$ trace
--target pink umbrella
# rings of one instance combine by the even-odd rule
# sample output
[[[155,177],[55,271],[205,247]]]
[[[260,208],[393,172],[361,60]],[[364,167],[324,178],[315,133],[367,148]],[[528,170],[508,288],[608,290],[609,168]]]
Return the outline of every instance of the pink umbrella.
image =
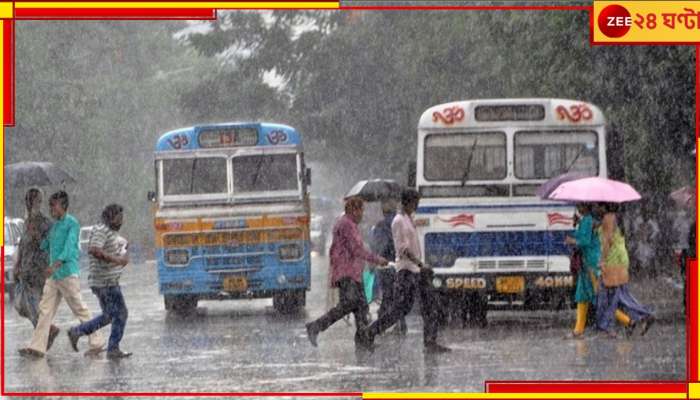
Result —
[[[633,187],[626,183],[598,177],[591,177],[562,183],[547,197],[552,200],[559,200],[575,202],[604,202],[619,203],[640,200],[641,196]]]
[[[672,192],[669,196],[679,207],[691,207],[695,202],[695,189],[688,186],[685,186]]]

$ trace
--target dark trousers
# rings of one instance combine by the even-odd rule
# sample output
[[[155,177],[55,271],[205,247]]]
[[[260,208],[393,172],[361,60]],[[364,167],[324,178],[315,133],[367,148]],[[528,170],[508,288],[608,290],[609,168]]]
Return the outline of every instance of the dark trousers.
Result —
[[[420,297],[421,305],[421,314],[423,321],[423,336],[424,344],[436,343],[438,329],[432,293],[431,281],[432,271],[426,270],[420,274],[416,274],[406,270],[402,270],[397,273],[395,291],[395,299],[389,312],[383,316],[381,316],[367,328],[369,335],[373,337],[382,333],[408,314],[413,306],[416,294]]]
[[[309,324],[311,329],[320,332],[324,331],[333,324],[347,315],[353,312],[355,319],[356,333],[363,329],[368,325],[368,307],[364,293],[364,289],[362,284],[349,278],[343,278],[338,281],[339,293],[339,300],[338,304],[321,317]]]
[[[388,314],[396,300],[395,292],[396,272],[391,268],[387,269],[378,270],[379,282],[382,294],[382,298],[379,310],[378,311],[378,317],[380,318],[387,314]],[[404,332],[406,329],[405,318],[401,317],[398,322],[398,328]]]
[[[119,349],[119,344],[123,336],[128,315],[128,311],[121,291],[120,286],[111,286],[107,287],[92,287],[92,292],[98,297],[102,312],[102,314],[89,321],[85,322],[74,328],[74,331],[80,335],[89,335],[103,327],[111,323],[111,332],[107,350],[110,351]]]

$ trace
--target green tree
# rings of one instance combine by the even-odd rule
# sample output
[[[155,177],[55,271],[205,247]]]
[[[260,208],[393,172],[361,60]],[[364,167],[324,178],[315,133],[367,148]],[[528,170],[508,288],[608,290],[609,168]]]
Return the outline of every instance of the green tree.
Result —
[[[199,68],[200,58],[173,39],[173,34],[183,27],[184,23],[86,22],[22,22],[17,23],[16,46],[16,127],[6,130],[5,141],[8,150],[6,163],[28,160],[51,161],[65,169],[77,179],[77,184],[66,187],[71,196],[71,210],[85,226],[97,222],[102,208],[108,203],[117,202],[125,205],[127,214],[125,228],[127,236],[134,241],[151,243],[151,219],[145,193],[154,187],[152,155],[156,139],[163,131],[184,123],[177,105],[178,93],[187,90],[194,84],[196,77],[188,72]],[[22,189],[14,190],[6,186],[6,206],[13,214],[21,214]]]

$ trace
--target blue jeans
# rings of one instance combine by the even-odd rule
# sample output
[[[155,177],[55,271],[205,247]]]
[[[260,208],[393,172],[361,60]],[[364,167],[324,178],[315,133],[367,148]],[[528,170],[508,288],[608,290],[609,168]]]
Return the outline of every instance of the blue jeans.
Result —
[[[626,312],[633,321],[638,322],[652,315],[652,311],[647,306],[643,305],[629,292],[629,288],[627,284],[616,287],[605,287],[601,283],[597,299],[596,314],[597,325],[599,330],[609,331],[612,327],[615,311],[619,308]]]
[[[121,291],[120,286],[111,286],[107,287],[91,287],[92,291],[98,298],[100,303],[102,314],[71,329],[80,335],[89,335],[107,325],[111,324],[111,332],[107,350],[110,351],[119,349],[119,344],[123,336],[124,331],[128,315],[128,311]]]

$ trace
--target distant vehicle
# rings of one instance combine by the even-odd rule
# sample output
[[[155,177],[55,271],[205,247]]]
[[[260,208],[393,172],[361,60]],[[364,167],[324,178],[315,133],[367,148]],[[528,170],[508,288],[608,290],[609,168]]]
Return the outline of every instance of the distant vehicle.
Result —
[[[93,226],[84,226],[80,228],[79,239],[79,245],[81,257],[87,255],[88,245],[89,241],[91,232],[92,232]]]
[[[342,208],[338,202],[328,197],[320,196],[311,196],[310,201],[311,213],[310,232],[312,248],[321,254],[325,253],[329,239],[329,232],[331,231],[337,211]]]
[[[460,101],[434,106],[425,111],[419,121],[415,185],[422,196],[415,220],[426,262],[434,268],[433,285],[444,295],[443,315],[450,314],[448,304],[462,304],[463,311],[469,312],[476,323],[486,324],[487,308],[522,306],[526,309],[559,308],[572,297],[576,282],[569,269],[569,247],[564,244],[565,235],[572,234],[574,208],[572,204],[542,200],[535,193],[538,187],[548,179],[567,172],[577,172],[593,176],[607,177],[609,165],[606,157],[607,129],[605,116],[597,106],[582,101],[555,99],[497,99]]]
[[[163,134],[155,145],[155,191],[148,194],[153,203],[156,252],[159,288],[164,297],[165,309],[186,313],[195,308],[199,299],[214,300],[250,298],[272,298],[275,310],[282,313],[292,313],[304,307],[311,278],[309,228],[310,217],[309,200],[310,170],[305,166],[301,134],[287,125],[267,123],[234,123],[192,126]]]
[[[14,270],[13,259],[17,251],[24,228],[24,221],[19,218],[10,218],[4,217],[4,265],[5,283],[4,290],[9,296],[11,302],[14,296]]]
[[[324,216],[320,215],[312,215],[311,219],[310,228],[310,237],[312,249],[320,253],[321,254],[325,254],[326,234],[327,230],[325,226],[326,222]]]

